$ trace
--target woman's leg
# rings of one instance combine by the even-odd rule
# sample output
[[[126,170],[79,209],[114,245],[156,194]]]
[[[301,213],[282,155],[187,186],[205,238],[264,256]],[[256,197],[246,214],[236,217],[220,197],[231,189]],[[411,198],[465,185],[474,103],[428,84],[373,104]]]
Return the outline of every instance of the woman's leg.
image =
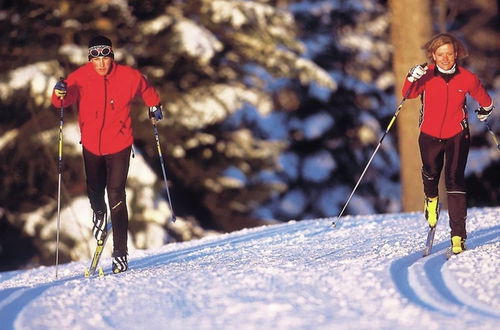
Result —
[[[445,173],[445,177],[447,192],[451,232],[451,236],[459,236],[464,240],[466,237],[466,227],[467,205],[466,195],[465,174],[465,170],[470,144],[470,137],[468,129],[446,141],[446,149],[445,153],[446,157]]]
[[[430,198],[438,196],[438,190],[440,175],[443,167],[444,159],[444,142],[441,140],[422,133],[419,135],[419,144],[422,163],[422,176],[425,196]]]

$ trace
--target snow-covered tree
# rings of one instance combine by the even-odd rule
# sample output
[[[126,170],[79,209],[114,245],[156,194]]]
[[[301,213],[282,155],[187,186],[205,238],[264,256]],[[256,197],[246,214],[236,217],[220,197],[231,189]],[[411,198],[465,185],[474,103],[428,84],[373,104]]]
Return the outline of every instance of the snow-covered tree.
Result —
[[[280,128],[250,116],[247,121],[261,130],[265,136],[277,135],[289,141],[289,145],[280,158],[283,168],[274,179],[285,183],[290,188],[281,194],[277,194],[256,212],[260,216],[280,219],[337,216],[350,194],[396,109],[401,93],[393,87],[405,76],[399,72],[395,76],[392,66],[394,48],[390,40],[391,18],[387,1],[321,1],[294,1],[290,8],[299,24],[300,36],[307,48],[306,56],[328,71],[336,83],[332,92],[314,85],[300,86],[295,82],[279,80],[274,83],[276,98],[280,107],[273,115],[280,124]],[[498,98],[498,83],[493,79],[498,56],[491,53],[495,32],[495,22],[487,8],[495,8],[491,1],[473,1],[462,4],[444,1],[433,2],[430,20],[445,26],[465,40],[471,49],[471,55],[465,64],[479,74],[493,96]],[[384,141],[344,214],[401,211],[401,170],[398,133],[405,134],[405,129],[398,120]],[[499,165],[500,155],[491,143],[485,128],[470,111],[473,145],[467,175],[470,205],[496,205],[499,200],[498,189],[492,188],[499,183],[493,176]],[[414,158],[415,169],[411,175],[420,180],[420,161]],[[498,135],[497,120],[490,121]],[[416,110],[405,106],[402,113]],[[411,194],[416,188],[410,185],[407,189]],[[489,54],[490,62],[484,60],[485,54]],[[414,24],[425,24],[423,20],[417,20]],[[414,121],[412,125],[417,128],[418,121]],[[479,22],[485,23],[480,29]]]
[[[19,2],[2,4],[0,24],[7,40],[0,49],[3,57],[0,84],[2,115],[2,158],[12,160],[2,164],[1,180],[4,188],[1,198],[7,218],[26,233],[37,238],[37,248],[50,250],[43,258],[48,263],[53,246],[53,229],[28,231],[25,226],[44,228],[46,218],[53,225],[57,177],[55,169],[58,111],[50,111],[50,94],[55,81],[87,61],[87,42],[95,34],[105,34],[113,40],[116,60],[139,68],[160,91],[166,116],[159,126],[175,210],[181,219],[210,228],[225,231],[262,224],[262,220],[251,215],[253,210],[275,192],[286,190],[285,185],[264,179],[266,171],[276,168],[278,154],[285,146],[284,141],[266,139],[247,127],[228,125],[225,120],[241,108],[253,108],[265,117],[274,109],[274,101],[261,74],[295,79],[305,85],[313,82],[326,88],[333,88],[333,81],[329,75],[313,62],[301,56],[306,47],[296,37],[295,22],[292,13],[263,2],[231,0],[165,1],[145,1],[102,0],[82,3],[78,1]],[[167,209],[162,219],[148,217],[147,209],[156,199],[148,192],[149,187],[134,178],[129,181],[131,205],[130,226],[135,246],[149,247],[143,233],[156,224],[167,228],[176,239],[183,239],[184,234],[176,234],[179,224],[173,226],[166,223],[169,216]],[[86,194],[78,144],[67,143],[64,152],[63,205],[73,205],[72,199]],[[134,115],[137,152],[156,170],[160,178],[151,182],[159,192],[163,186],[156,147],[145,109],[137,105]],[[78,235],[63,232],[63,261],[74,255],[79,243]],[[75,109],[66,109],[66,126],[75,122]],[[143,204],[144,196],[150,196],[150,204]],[[28,212],[37,211],[38,217],[33,217]],[[90,237],[89,232],[83,229],[83,234]]]
[[[282,169],[276,176],[290,187],[285,193],[275,195],[257,214],[281,219],[335,216],[340,212],[379,138],[384,121],[392,116],[394,101],[391,94],[394,82],[390,64],[392,50],[389,41],[389,15],[385,6],[377,1],[298,1],[290,6],[300,27],[301,38],[307,47],[306,56],[328,71],[335,83],[333,91],[314,84],[303,86],[292,80],[277,85],[276,95],[281,109],[275,116],[283,123],[282,137],[290,141],[289,146],[280,158]],[[347,213],[370,213],[399,210],[399,161],[393,137],[389,135],[352,201]],[[271,127],[267,134],[277,134]]]

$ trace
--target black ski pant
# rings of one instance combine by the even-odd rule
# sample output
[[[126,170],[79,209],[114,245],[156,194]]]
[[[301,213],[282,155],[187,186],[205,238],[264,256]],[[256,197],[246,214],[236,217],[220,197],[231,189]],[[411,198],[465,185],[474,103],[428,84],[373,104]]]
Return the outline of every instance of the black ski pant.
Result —
[[[450,220],[451,236],[459,236],[466,239],[466,225],[467,207],[465,177],[465,170],[470,144],[470,136],[468,128],[463,131],[452,137],[445,139],[440,139],[421,133],[419,137],[419,143],[421,156],[423,165],[422,170],[422,175],[424,188],[424,192],[427,197],[434,197],[438,196],[438,187],[441,172],[444,164],[445,185],[446,185],[448,204],[448,211]]]
[[[102,211],[107,212],[107,207],[105,201],[105,189],[107,190],[110,213],[112,224],[113,242],[114,240],[113,254],[117,256],[121,256],[127,253],[128,210],[127,212],[125,187],[128,174],[131,149],[131,146],[119,152],[112,154],[100,156],[94,154],[83,148],[83,154],[86,176],[87,192],[93,212]]]

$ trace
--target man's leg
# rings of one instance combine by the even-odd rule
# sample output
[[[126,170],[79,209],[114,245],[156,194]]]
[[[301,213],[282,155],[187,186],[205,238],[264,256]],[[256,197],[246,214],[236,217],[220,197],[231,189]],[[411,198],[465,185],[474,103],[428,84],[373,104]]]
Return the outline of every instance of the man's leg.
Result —
[[[113,256],[121,257],[126,256],[127,252],[128,215],[125,190],[129,167],[130,155],[131,148],[129,147],[117,153],[105,156],[108,176],[107,179],[107,191],[113,229],[113,237],[114,243]]]
[[[83,154],[87,188],[87,193],[92,209],[94,213],[93,218],[93,226],[92,231],[95,237],[98,241],[101,240],[106,233],[106,217],[107,209],[104,196],[105,194],[106,179],[107,171],[104,157],[95,155],[83,148]]]

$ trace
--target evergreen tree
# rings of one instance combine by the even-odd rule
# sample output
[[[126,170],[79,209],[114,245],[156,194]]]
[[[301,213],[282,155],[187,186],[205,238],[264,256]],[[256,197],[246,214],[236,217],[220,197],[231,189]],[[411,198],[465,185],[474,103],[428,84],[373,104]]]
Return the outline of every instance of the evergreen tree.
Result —
[[[180,217],[209,228],[226,231],[262,224],[262,220],[250,216],[251,212],[274,192],[286,188],[262,179],[261,174],[276,167],[276,157],[284,146],[283,141],[269,141],[255,134],[247,127],[226,125],[225,120],[239,109],[250,106],[266,116],[274,109],[274,102],[261,75],[266,74],[300,80],[304,85],[314,81],[328,88],[333,87],[330,77],[315,64],[300,56],[305,48],[296,38],[294,17],[288,12],[264,3],[245,1],[91,1],[8,2],[2,5],[2,28],[9,42],[1,48],[2,61],[1,96],[3,120],[1,130],[6,134],[1,153],[2,158],[13,160],[1,166],[1,182],[4,188],[1,199],[14,226],[34,226],[48,228],[44,219],[52,219],[50,230],[30,232],[36,239],[38,248],[47,252],[42,256],[43,262],[51,262],[56,184],[55,158],[57,154],[57,111],[48,111],[52,89],[59,76],[64,76],[87,61],[87,42],[95,34],[105,34],[113,40],[116,60],[139,68],[160,91],[166,117],[159,125],[175,209]],[[78,143],[74,145],[66,141],[64,157],[64,206],[86,193]],[[145,109],[138,105],[134,112],[136,147],[161,177],[156,148]],[[153,221],[143,214],[144,206],[137,205],[144,184],[132,194],[131,230],[133,242],[144,247],[149,244],[139,244],[141,234]],[[84,247],[79,246],[79,236],[63,231],[62,260],[77,258]],[[66,111],[66,127],[75,127],[76,112],[74,108]],[[35,210],[41,215],[35,219],[27,213]],[[162,190],[162,179],[156,182],[157,191]],[[168,214],[158,221],[165,226]],[[133,178],[128,185],[141,185]]]
[[[307,45],[306,56],[328,71],[335,81],[336,87],[331,93],[315,86],[301,86],[292,81],[280,82],[275,94],[282,112],[274,112],[282,124],[281,137],[291,142],[281,157],[283,168],[276,179],[290,187],[284,193],[277,194],[255,213],[259,216],[284,220],[337,216],[355,185],[395,110],[401,93],[394,89],[395,82],[404,79],[399,72],[396,77],[392,71],[393,50],[390,41],[390,15],[387,1],[340,1],[295,1],[290,6],[299,26],[301,40]],[[499,56],[491,53],[493,36],[499,32],[490,9],[496,7],[491,2],[473,1],[462,4],[439,1],[432,8],[432,21],[438,21],[465,40],[471,47],[471,55],[464,64],[479,74],[486,86],[495,94],[494,68]],[[379,212],[394,212],[402,210],[399,154],[398,149],[398,130],[402,130],[399,119],[384,141],[355,194],[345,214],[355,214]],[[468,182],[470,201],[477,205],[496,205],[499,197],[497,189],[492,188],[498,180],[492,176],[499,164],[497,151],[492,147],[487,133],[470,110],[473,147],[471,157],[481,154],[484,171],[476,171],[477,166],[474,161],[469,162]],[[267,131],[265,122],[259,128],[266,134],[276,134],[275,130]],[[403,112],[416,110],[405,107]],[[485,56],[489,56],[490,61],[484,61]],[[419,177],[419,169],[413,175]],[[485,23],[479,28],[479,22]],[[417,121],[412,124],[417,128]]]
[[[281,157],[283,170],[277,174],[290,187],[285,193],[276,196],[257,212],[261,215],[280,219],[337,216],[346,201],[379,139],[382,127],[394,112],[394,102],[392,95],[394,80],[390,67],[391,51],[389,40],[389,16],[384,5],[379,2],[318,1],[313,3],[306,1],[298,1],[290,6],[302,31],[301,36],[308,49],[307,57],[326,69],[335,81],[335,89],[331,92],[316,85],[302,86],[291,80],[279,91],[283,123],[287,128],[286,137],[291,143]],[[399,207],[399,162],[394,138],[388,135],[377,157],[372,164],[350,205],[347,213],[370,213],[386,211],[397,211]]]

